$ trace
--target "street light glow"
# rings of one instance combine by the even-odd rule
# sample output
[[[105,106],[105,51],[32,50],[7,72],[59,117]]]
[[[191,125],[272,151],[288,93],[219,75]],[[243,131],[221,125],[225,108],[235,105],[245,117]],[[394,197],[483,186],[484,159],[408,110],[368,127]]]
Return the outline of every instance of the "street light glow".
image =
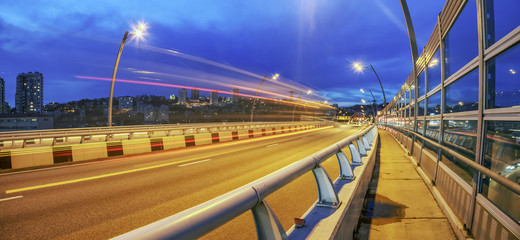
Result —
[[[354,70],[357,72],[362,72],[364,68],[365,67],[361,66],[363,65],[357,62],[356,61],[353,65]]]
[[[312,93],[311,89],[310,91],[309,89],[307,92],[308,95]]]
[[[364,89],[360,89],[361,92],[364,93],[365,93]]]

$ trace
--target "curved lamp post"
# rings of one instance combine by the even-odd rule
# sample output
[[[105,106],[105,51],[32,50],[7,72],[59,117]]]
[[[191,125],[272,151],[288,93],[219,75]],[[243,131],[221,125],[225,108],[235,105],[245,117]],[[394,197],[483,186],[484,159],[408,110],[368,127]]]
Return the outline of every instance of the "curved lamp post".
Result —
[[[250,121],[253,122],[254,118],[254,111],[255,107],[256,99],[258,95],[258,93],[264,81],[266,80],[267,76],[268,75],[265,75],[261,82],[262,83],[260,83],[255,95],[255,99],[254,97],[253,100],[251,112]],[[279,76],[279,74],[275,74],[270,78],[274,81],[277,80]]]
[[[112,128],[112,120],[113,100],[113,96],[115,80],[118,66],[121,54],[125,43],[129,40],[135,37],[139,38],[143,36],[146,26],[145,24],[140,24],[137,29],[135,29],[131,34],[127,31],[126,31],[122,40],[116,60],[114,68],[113,73],[111,84],[109,99],[108,114],[108,126]]]
[[[386,107],[387,101],[386,103],[386,98],[383,86],[382,85],[381,81],[377,73],[371,64],[369,67],[365,66],[362,66],[362,65],[358,63],[354,63],[354,67],[356,71],[361,72],[362,72],[366,69],[375,73],[376,76],[380,85],[383,94],[384,100],[383,108],[385,105]]]

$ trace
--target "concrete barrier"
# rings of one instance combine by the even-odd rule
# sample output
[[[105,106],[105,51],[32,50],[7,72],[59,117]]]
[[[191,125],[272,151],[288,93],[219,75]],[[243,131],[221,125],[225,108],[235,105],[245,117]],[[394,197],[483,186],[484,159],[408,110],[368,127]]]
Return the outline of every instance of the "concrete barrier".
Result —
[[[123,153],[125,155],[129,155],[152,152],[151,151],[150,138],[145,138],[141,139],[123,140],[122,139]]]
[[[88,143],[75,145],[71,145],[72,153],[72,157],[73,161],[81,161],[97,159],[104,158],[108,157],[107,152],[106,143],[104,142],[99,142],[95,143]]]
[[[23,168],[37,166],[50,165],[54,164],[53,149],[52,147],[36,147],[32,148],[27,148],[15,149],[11,150],[11,164],[13,169]]]
[[[307,125],[293,124],[295,125],[277,126],[267,126],[251,129],[245,129],[243,128],[215,133],[206,132],[204,133],[198,133],[193,129],[188,129],[184,135],[181,130],[164,131],[160,130],[153,133],[154,138],[148,138],[149,134],[144,132],[138,132],[131,136],[127,134],[116,134],[106,142],[106,135],[94,135],[88,136],[83,143],[79,144],[81,137],[66,139],[58,139],[56,146],[44,146],[23,148],[0,151],[0,169],[16,169],[37,166],[50,165],[63,162],[77,162],[105,158],[114,156],[140,154],[154,151],[167,150],[192,146],[204,145],[221,142],[286,133],[304,130],[313,128],[319,125]],[[41,140],[40,144],[44,143],[52,144],[52,138]],[[22,141],[15,141],[15,145],[19,144],[21,147]],[[4,142],[4,147],[13,143],[11,142]],[[64,144],[70,141],[78,144]],[[164,136],[168,134],[176,134],[180,135]]]
[[[237,131],[238,133],[238,139],[245,139],[249,138],[249,131],[247,130],[239,130]]]
[[[164,150],[174,149],[178,148],[182,148],[186,147],[185,139],[184,135],[179,135],[175,136],[163,137],[163,146]]]
[[[219,132],[219,141],[222,142],[231,141],[233,140],[232,136],[232,132],[230,131],[226,131],[224,132]]]
[[[196,146],[203,145],[211,144],[212,142],[212,137],[211,133],[201,133],[199,134],[195,134],[194,136],[195,144]]]

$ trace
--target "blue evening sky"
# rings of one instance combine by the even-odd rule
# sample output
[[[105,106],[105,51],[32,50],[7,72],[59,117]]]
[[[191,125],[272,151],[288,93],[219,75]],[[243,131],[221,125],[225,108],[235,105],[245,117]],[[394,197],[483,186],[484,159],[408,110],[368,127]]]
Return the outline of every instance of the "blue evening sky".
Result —
[[[220,0],[132,1],[98,0],[80,1],[58,0],[2,0],[0,4],[0,75],[6,82],[6,99],[13,108],[17,74],[38,71],[44,74],[44,102],[63,102],[88,98],[108,97],[112,72],[119,45],[125,31],[130,31],[139,22],[145,22],[148,26],[144,40],[132,39],[125,45],[116,78],[143,82],[139,84],[116,82],[115,96],[146,94],[164,95],[177,94],[179,86],[214,89],[225,92],[238,87],[241,93],[253,95],[263,76],[279,73],[281,78],[277,82],[265,81],[260,96],[279,99],[293,91],[295,97],[312,88],[312,95],[302,94],[302,98],[348,106],[361,103],[361,99],[370,99],[368,92],[364,94],[358,89],[371,89],[380,104],[383,100],[379,84],[372,72],[357,73],[352,70],[353,62],[358,61],[374,66],[382,80],[388,100],[393,97],[411,71],[411,55],[403,14],[398,0],[279,0]],[[445,1],[415,1],[408,1],[420,52],[427,42]],[[202,91],[200,95],[210,95]]]

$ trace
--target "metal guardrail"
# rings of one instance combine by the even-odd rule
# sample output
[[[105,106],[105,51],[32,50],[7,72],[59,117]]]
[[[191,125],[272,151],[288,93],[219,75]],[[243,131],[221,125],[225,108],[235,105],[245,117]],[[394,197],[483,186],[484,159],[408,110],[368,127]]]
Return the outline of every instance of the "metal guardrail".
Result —
[[[249,129],[261,127],[274,127],[294,125],[303,125],[314,124],[318,122],[261,122],[249,123],[227,123],[209,124],[205,123],[197,124],[185,124],[181,125],[177,124],[159,125],[140,125],[132,126],[110,127],[85,128],[65,129],[42,130],[30,131],[8,132],[0,132],[0,143],[4,144],[10,142],[13,147],[25,147],[27,142],[31,140],[37,140],[41,143],[43,139],[50,139],[51,145],[55,145],[57,141],[67,142],[67,138],[78,138],[80,143],[90,139],[94,136],[105,136],[104,141],[109,141],[116,135],[126,135],[128,139],[132,139],[135,135],[145,135],[149,138],[153,137],[155,132],[166,132],[165,136],[172,136],[172,132],[179,131],[183,133],[175,135],[182,135],[187,131],[193,131],[189,133],[207,132],[235,129]],[[19,145],[15,145],[15,142],[23,142]]]
[[[265,200],[266,197],[309,171],[313,171],[318,188],[318,199],[317,206],[337,208],[341,204],[332,182],[325,170],[320,164],[330,157],[336,154],[340,167],[340,179],[354,179],[351,165],[342,149],[348,146],[351,153],[352,165],[362,165],[361,158],[370,147],[377,135],[377,130],[376,126],[371,126],[312,155],[302,159],[269,175],[244,186],[187,210],[119,236],[113,239],[194,239],[202,236],[247,211],[252,210],[257,232],[258,239],[287,239],[287,235],[271,209]],[[357,142],[358,149],[352,142]]]
[[[466,164],[473,169],[484,174],[500,184],[506,187],[515,193],[520,195],[520,185],[519,185],[512,181],[489,169],[477,163],[463,155],[449,148],[429,139],[426,137],[420,134],[410,130],[402,128],[397,129],[397,131],[405,131],[409,133],[414,135],[424,141],[440,149],[444,152],[449,154],[462,162]]]

